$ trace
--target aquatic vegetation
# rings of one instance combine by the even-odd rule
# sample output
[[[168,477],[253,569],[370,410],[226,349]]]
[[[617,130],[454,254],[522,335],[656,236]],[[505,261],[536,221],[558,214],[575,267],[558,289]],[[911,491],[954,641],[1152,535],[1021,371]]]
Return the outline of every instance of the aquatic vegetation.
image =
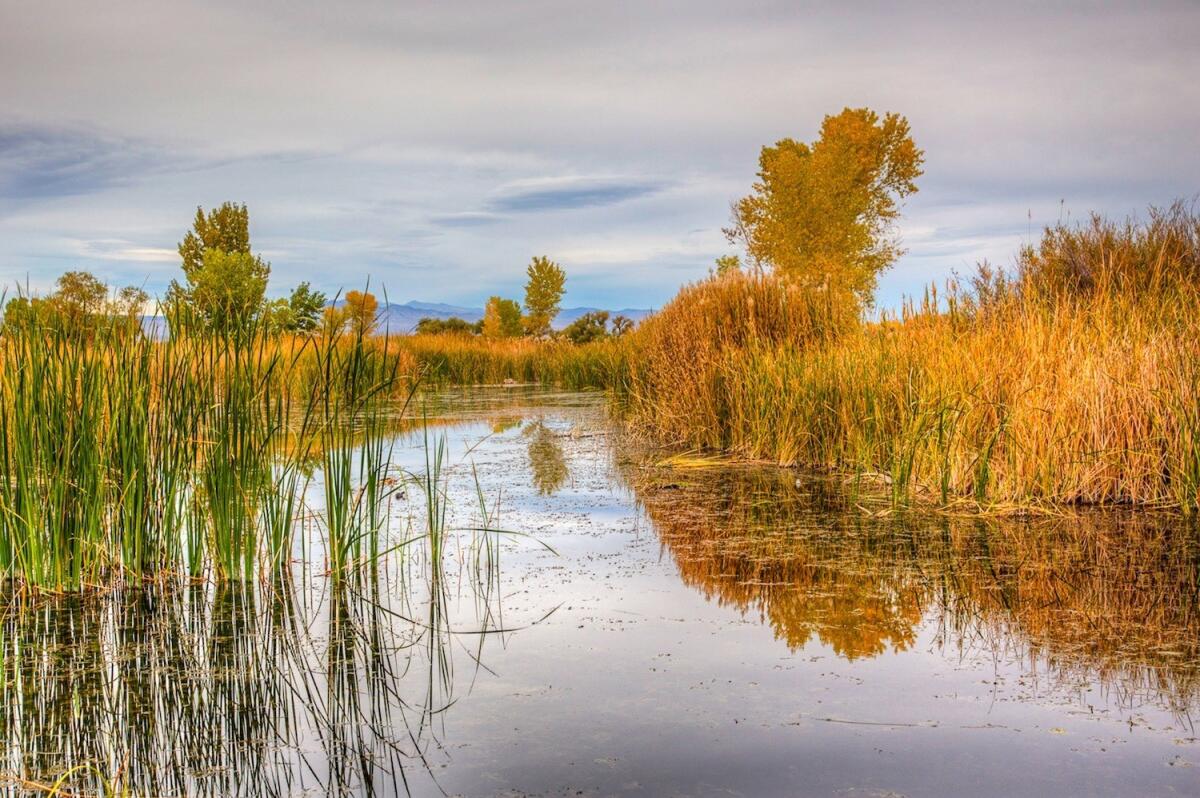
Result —
[[[0,575],[22,587],[65,592],[157,578],[168,573],[241,580],[289,565],[293,529],[305,514],[303,495],[316,463],[325,475],[323,522],[329,536],[331,567],[338,571],[362,564],[366,556],[377,553],[384,506],[396,481],[387,471],[386,431],[404,418],[405,401],[419,383],[399,370],[404,361],[392,355],[386,337],[321,336],[281,339],[259,328],[226,334],[182,333],[160,342],[143,335],[135,318],[119,328],[87,336],[60,325],[14,327],[0,337],[0,550]]]
[[[689,448],[731,451],[743,457],[883,477],[897,503],[967,501],[978,507],[1078,504],[1131,504],[1172,507],[1190,513],[1200,508],[1198,396],[1200,387],[1200,217],[1180,204],[1141,223],[1094,220],[1090,225],[1049,229],[1038,247],[1022,251],[1015,275],[1005,278],[984,269],[971,290],[931,291],[896,317],[861,325],[780,278],[731,272],[690,287],[632,334],[623,402],[633,426],[654,440]]]
[[[1157,751],[1176,752],[1200,697],[1196,530],[1177,516],[1108,512],[1011,519],[904,510],[847,479],[698,453],[676,456],[642,448],[606,422],[604,396],[519,388],[420,393],[400,429],[387,427],[384,526],[374,553],[359,473],[371,437],[357,423],[343,436],[300,436],[306,403],[291,406],[291,432],[271,443],[307,487],[283,568],[264,558],[260,579],[168,579],[83,593],[8,592],[0,603],[0,720],[3,788],[22,795],[55,784],[81,795],[489,794],[498,782],[533,791],[521,774],[546,755],[514,740],[587,751],[594,743],[563,732],[581,717],[631,750],[660,735],[660,720],[711,735],[715,718],[754,719],[720,744],[754,733],[795,746],[828,719],[879,726],[932,726],[1014,752],[1055,712],[1070,735],[1123,739],[1136,733]],[[351,446],[346,543],[361,547],[334,571],[324,510],[324,444]],[[500,524],[502,507],[566,552],[564,560],[546,558]],[[572,490],[547,494],[562,465],[571,474]],[[541,616],[549,620],[536,633],[511,635]],[[995,721],[1008,731],[963,731]],[[316,407],[307,425],[319,430],[323,411]]]
[[[184,587],[153,586],[108,594],[42,598],[36,608],[7,603],[1,619],[4,686],[0,687],[0,771],[6,787],[60,784],[66,795],[282,795],[317,789],[324,793],[403,794],[414,775],[436,784],[436,775],[426,773],[425,753],[438,743],[433,721],[453,703],[458,690],[450,664],[454,635],[487,636],[489,627],[431,627],[406,615],[408,603],[425,602],[435,607],[445,596],[418,594],[410,581],[403,590],[391,579],[328,590],[310,581],[228,582]],[[494,605],[495,595],[479,600]]]
[[[371,413],[351,415],[364,442],[342,430],[316,435],[303,455],[317,466],[312,481],[332,462],[336,485],[296,499],[315,523],[296,523],[284,536],[300,552],[327,552],[327,569],[310,559],[297,569],[269,562],[262,579],[189,580],[177,577],[86,593],[5,592],[0,602],[0,779],[20,789],[94,795],[280,795],[316,789],[324,793],[399,794],[410,790],[413,776],[437,788],[425,755],[439,745],[436,719],[455,703],[460,687],[452,649],[471,641],[469,678],[482,666],[484,640],[510,631],[502,622],[500,556],[504,540],[523,536],[499,528],[478,481],[479,521],[465,526],[450,526],[446,438],[431,438],[428,424],[409,420],[405,440],[423,437],[424,470],[411,473],[391,464],[397,434]],[[392,518],[400,520],[396,534],[383,535]],[[339,506],[330,513],[321,502],[328,496]],[[284,517],[295,510],[281,504],[275,511]],[[275,451],[298,451],[276,441]],[[385,506],[394,499],[405,513]],[[387,441],[376,446],[374,432]]]

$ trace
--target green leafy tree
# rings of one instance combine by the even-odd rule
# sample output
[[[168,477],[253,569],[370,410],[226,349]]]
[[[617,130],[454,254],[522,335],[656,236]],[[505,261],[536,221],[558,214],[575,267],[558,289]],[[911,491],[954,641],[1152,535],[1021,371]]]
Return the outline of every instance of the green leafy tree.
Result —
[[[135,318],[142,315],[150,298],[148,293],[142,289],[132,286],[122,287],[110,304],[110,313],[114,315]]]
[[[878,275],[902,253],[893,229],[899,216],[899,202],[918,190],[914,180],[922,174],[923,152],[914,144],[906,118],[892,113],[881,118],[868,108],[846,109],[840,115],[824,117],[819,139],[810,145],[787,138],[761,150],[759,175],[752,194],[733,204],[733,226],[725,231],[730,240],[742,242],[753,262],[767,264],[798,284],[855,304],[860,308],[871,303]]]
[[[247,252],[230,252],[209,248],[204,254],[201,266],[189,275],[189,287],[186,292],[187,301],[196,311],[209,329],[218,331],[248,328],[264,309],[264,297],[269,277],[269,265]]]
[[[516,337],[522,334],[522,320],[520,307],[517,302],[496,296],[491,296],[486,304],[482,327],[482,333],[485,337],[494,339]]]
[[[251,253],[248,209],[245,204],[227,202],[205,214],[201,207],[197,208],[192,230],[187,232],[178,247],[185,276],[191,281],[193,273],[202,268],[204,255],[209,250],[219,250],[225,252]]]
[[[206,213],[198,207],[192,228],[178,246],[186,285],[173,281],[168,291],[167,302],[172,317],[179,323],[185,319],[198,321],[211,330],[227,330],[249,326],[265,309],[264,297],[271,266],[250,251],[248,208],[244,205],[228,202]]]
[[[574,344],[585,344],[606,337],[608,333],[607,326],[609,315],[608,311],[593,311],[584,314],[565,328],[562,334]]]
[[[287,301],[291,317],[291,331],[306,333],[315,331],[320,326],[322,313],[327,301],[326,293],[312,290],[309,282],[302,282],[293,291]]]
[[[525,288],[525,316],[524,323],[526,332],[533,336],[544,336],[549,334],[553,320],[559,312],[562,298],[564,293],[566,275],[561,267],[544,256],[534,257],[527,269],[528,279]]]
[[[287,299],[280,298],[266,302],[263,310],[263,316],[268,330],[276,334],[280,333],[293,332],[296,328],[295,317]]]
[[[82,337],[130,329],[121,323],[135,320],[142,312],[149,297],[143,290],[131,286],[123,288],[110,298],[108,287],[93,275],[86,271],[74,270],[62,274],[56,282],[56,290],[47,298],[16,297],[7,303],[4,314],[4,328],[8,333],[22,326],[52,327],[73,336]]]
[[[728,274],[740,270],[741,266],[740,258],[736,255],[725,255],[716,258],[715,264],[716,266],[716,273],[718,276]]]
[[[267,302],[264,307],[263,313],[268,329],[277,333],[299,333],[304,334],[313,332],[321,327],[323,310],[325,311],[326,297],[324,293],[311,290],[309,283],[303,281],[291,294],[288,298],[280,298]]]
[[[58,314],[67,330],[80,331],[94,326],[97,317],[103,313],[108,292],[107,286],[92,274],[85,271],[68,271],[59,277],[56,284],[58,288],[51,297],[51,303]]]
[[[110,333],[119,337],[133,335],[142,336],[145,332],[140,322],[150,298],[146,291],[134,286],[122,287],[107,303],[107,322],[106,326]]]

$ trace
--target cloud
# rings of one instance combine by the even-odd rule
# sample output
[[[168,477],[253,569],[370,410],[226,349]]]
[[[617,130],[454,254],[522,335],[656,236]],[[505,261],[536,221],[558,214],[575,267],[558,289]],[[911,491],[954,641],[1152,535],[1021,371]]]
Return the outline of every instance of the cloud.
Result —
[[[0,128],[0,199],[25,202],[94,193],[135,179],[161,163],[161,158],[137,142],[105,137],[84,131],[50,127],[8,126]]]
[[[495,213],[479,212],[460,212],[430,216],[430,222],[441,227],[462,228],[485,226],[501,221],[503,217]]]
[[[611,237],[585,240],[565,240],[561,246],[554,249],[555,255],[565,263],[581,266],[606,266],[618,264],[637,264],[664,261],[693,261],[700,259],[710,262],[727,248],[718,230],[698,231],[682,237],[650,235]]]
[[[505,186],[489,201],[488,206],[495,211],[515,213],[524,213],[599,207],[611,205],[652,195],[666,188],[666,184],[647,180],[597,177],[557,177],[524,180]]]
[[[180,259],[179,252],[174,249],[155,247],[139,246],[130,241],[120,240],[92,240],[78,243],[78,252],[80,256],[99,260],[144,263],[178,263]]]
[[[516,294],[530,255],[547,254],[569,264],[568,301],[579,305],[660,305],[682,282],[702,277],[726,246],[718,233],[732,200],[753,184],[759,147],[783,137],[814,138],[823,114],[861,105],[905,114],[928,159],[920,190],[905,207],[907,255],[883,279],[885,302],[983,258],[1010,260],[1013,246],[1070,210],[1077,219],[1094,210],[1118,216],[1198,191],[1200,170],[1193,140],[1200,123],[1200,82],[1181,77],[1200,71],[1200,4],[1108,2],[1102,15],[1056,4],[974,4],[952,15],[933,1],[848,7],[769,0],[585,4],[566,12],[549,0],[513,5],[482,2],[424,5],[366,0],[347,15],[328,2],[250,3],[219,0],[148,3],[115,0],[101,7],[46,0],[5,7],[0,45],[0,279],[49,283],[66,268],[89,268],[160,292],[178,272],[172,253],[197,206],[244,200],[251,208],[252,241],[272,260],[272,292],[308,279],[323,290],[386,282],[394,296],[478,305],[489,293]]]

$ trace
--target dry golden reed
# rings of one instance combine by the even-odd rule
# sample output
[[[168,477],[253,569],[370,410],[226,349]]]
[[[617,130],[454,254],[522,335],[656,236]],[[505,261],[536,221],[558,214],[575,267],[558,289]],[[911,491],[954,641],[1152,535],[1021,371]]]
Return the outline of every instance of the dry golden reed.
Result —
[[[850,471],[890,486],[895,499],[965,500],[985,506],[1076,503],[1159,505],[1195,511],[1200,494],[1200,217],[1180,203],[1141,222],[1114,223],[1096,217],[1089,225],[1048,229],[1039,246],[1023,249],[1011,277],[982,267],[970,291],[951,284],[945,298],[930,290],[921,302],[908,304],[897,318],[855,325],[812,295],[802,296],[777,277],[728,274],[690,286],[634,335],[626,406],[633,425],[658,441],[694,448],[727,450],[749,458]]]

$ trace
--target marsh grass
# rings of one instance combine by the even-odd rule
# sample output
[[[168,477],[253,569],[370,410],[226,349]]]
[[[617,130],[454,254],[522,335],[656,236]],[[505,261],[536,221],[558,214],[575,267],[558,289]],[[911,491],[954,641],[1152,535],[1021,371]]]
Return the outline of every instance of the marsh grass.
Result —
[[[330,413],[337,425],[325,430],[322,405],[300,408],[272,403],[273,413],[292,411],[291,433],[272,439],[275,482],[319,480],[327,462],[351,476],[336,489],[313,487],[311,506],[299,490],[296,510],[281,499],[270,517],[311,513],[314,523],[284,530],[284,538],[300,533],[324,544],[326,567],[276,567],[291,544],[266,544],[275,533],[264,524],[258,578],[161,578],[145,584],[122,581],[93,592],[7,591],[0,594],[0,777],[18,792],[52,790],[81,795],[250,795],[291,793],[300,784],[327,794],[396,794],[437,789],[437,774],[426,755],[440,747],[438,723],[484,664],[485,640],[514,631],[503,624],[500,558],[504,540],[525,537],[498,527],[498,504],[490,504],[473,470],[479,520],[468,521],[472,508],[451,506],[453,465],[445,436],[432,434],[428,420],[407,418],[399,434],[388,422],[401,408],[363,414]],[[410,472],[394,467],[391,447],[397,438],[424,451],[424,462]],[[345,527],[334,531],[322,503],[332,494]],[[384,392],[365,391],[356,406],[363,408]],[[462,649],[473,667],[456,667],[456,649]],[[391,512],[388,501],[403,501],[409,514]],[[369,492],[371,473],[380,478],[374,499]],[[344,410],[350,396],[329,403]]]
[[[896,503],[923,502],[990,508],[1130,503],[1195,512],[1200,502],[1200,216],[1179,203],[1140,222],[1115,223],[1098,218],[1083,226],[1050,228],[1039,245],[1021,251],[1015,272],[1006,277],[984,267],[968,289],[954,284],[940,296],[933,289],[893,318],[857,325],[774,277],[733,273],[689,287],[632,335],[624,404],[633,426],[656,441],[690,449],[729,451],[745,458],[831,469],[884,483]]]
[[[622,382],[627,365],[626,356],[627,350],[620,339],[606,339],[582,345],[561,341],[543,341],[526,338],[496,339],[454,334],[400,336],[396,341],[397,350],[430,384],[473,385],[496,385],[508,381],[560,386],[567,389],[606,388]]]
[[[0,337],[0,571],[12,584],[41,590],[73,591],[182,573],[197,578],[248,580],[263,572],[287,567],[293,556],[293,529],[307,516],[303,498],[315,468],[323,468],[325,491],[322,523],[328,534],[327,555],[334,570],[356,567],[378,554],[391,487],[387,434],[419,383],[419,376],[401,372],[404,363],[384,337],[320,335],[302,339],[280,339],[258,328],[218,335],[184,328],[164,342],[145,337],[136,318],[87,332],[54,325],[14,327]]]

